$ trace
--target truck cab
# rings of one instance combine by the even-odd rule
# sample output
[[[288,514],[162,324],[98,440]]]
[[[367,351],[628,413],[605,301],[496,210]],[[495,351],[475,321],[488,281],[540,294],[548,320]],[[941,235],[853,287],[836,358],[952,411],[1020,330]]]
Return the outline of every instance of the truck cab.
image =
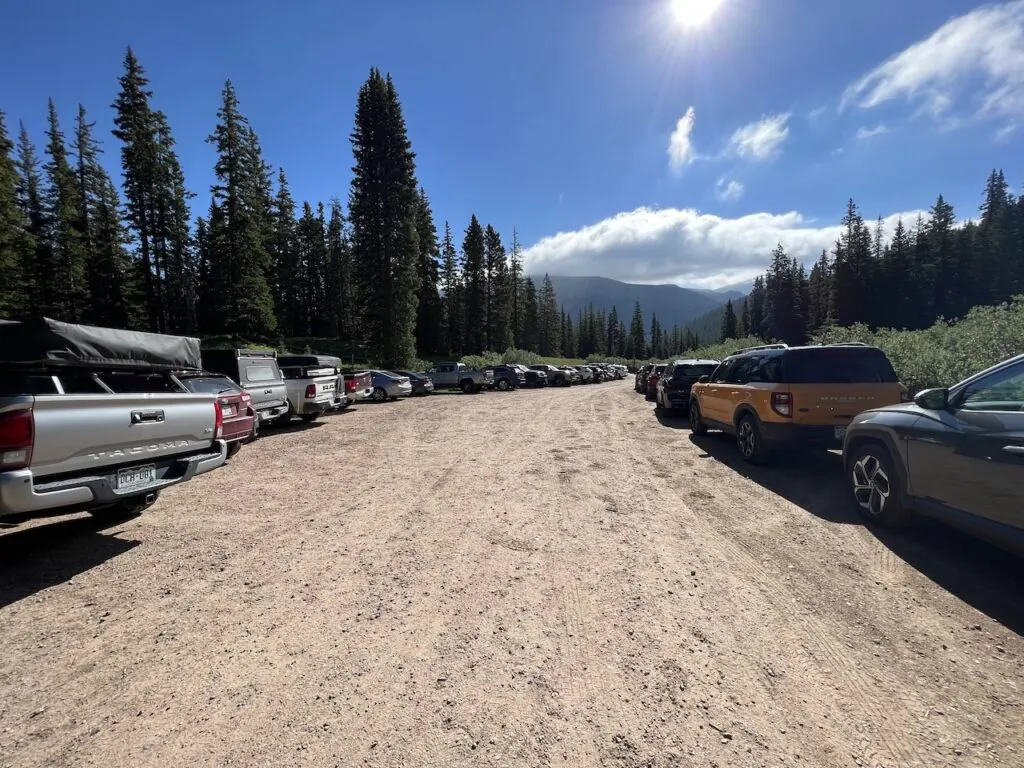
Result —
[[[203,369],[226,375],[240,385],[250,396],[252,406],[256,412],[261,424],[273,423],[288,413],[289,407],[287,388],[277,361],[277,351],[235,349],[231,350],[206,350],[202,352]]]
[[[493,380],[493,374],[489,371],[470,369],[465,364],[458,362],[440,362],[427,373],[434,384],[435,389],[459,389],[463,392],[469,394],[479,392],[490,384]]]
[[[279,423],[287,423],[295,415],[308,422],[314,420],[334,407],[339,394],[338,389],[339,374],[337,365],[338,359],[325,356],[311,355],[282,354],[276,358],[286,385],[289,408],[286,414],[280,418]]]

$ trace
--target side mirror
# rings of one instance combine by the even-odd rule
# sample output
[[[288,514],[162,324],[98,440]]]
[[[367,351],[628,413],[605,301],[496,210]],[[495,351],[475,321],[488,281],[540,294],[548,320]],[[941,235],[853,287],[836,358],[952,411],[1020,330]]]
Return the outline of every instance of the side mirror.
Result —
[[[710,382],[710,375],[705,374],[699,377],[698,382],[700,384],[705,384]]]
[[[920,407],[929,410],[944,410],[948,408],[949,404],[949,388],[934,388],[924,390],[918,393],[914,398],[914,403]]]

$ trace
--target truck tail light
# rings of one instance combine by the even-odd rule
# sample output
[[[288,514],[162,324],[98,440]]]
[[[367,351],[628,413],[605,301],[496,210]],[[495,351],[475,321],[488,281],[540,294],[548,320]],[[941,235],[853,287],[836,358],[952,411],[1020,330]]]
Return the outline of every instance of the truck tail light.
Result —
[[[0,469],[20,469],[28,467],[31,462],[34,443],[34,419],[31,407],[25,407],[0,414]]]
[[[787,392],[773,392],[771,395],[771,409],[783,417],[792,417],[793,413],[793,401],[792,394]]]
[[[308,384],[305,390],[305,399],[312,399],[316,397],[317,389],[315,384]]]
[[[346,379],[344,383],[344,388],[346,392],[354,392],[356,389],[356,382],[354,378],[352,379]]]
[[[222,437],[223,427],[223,412],[221,404],[219,400],[214,401],[215,418],[214,439],[219,439]]]

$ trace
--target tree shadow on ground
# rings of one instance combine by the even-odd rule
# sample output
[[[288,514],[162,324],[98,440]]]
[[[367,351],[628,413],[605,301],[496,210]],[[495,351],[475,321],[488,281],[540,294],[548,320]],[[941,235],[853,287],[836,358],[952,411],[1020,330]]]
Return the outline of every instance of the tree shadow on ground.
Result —
[[[111,521],[85,516],[37,525],[30,528],[9,530],[0,535],[0,609],[55,585],[62,583],[138,546],[140,541],[120,538],[104,531],[122,525],[128,520]]]
[[[718,461],[819,518],[833,523],[862,525],[888,549],[927,578],[1019,635],[1024,636],[1024,560],[937,522],[921,519],[906,530],[889,530],[865,523],[850,502],[841,457],[838,453],[778,454],[768,466],[753,466],[741,461],[732,437],[713,433],[702,437],[690,435],[690,440],[702,450],[704,456]]]

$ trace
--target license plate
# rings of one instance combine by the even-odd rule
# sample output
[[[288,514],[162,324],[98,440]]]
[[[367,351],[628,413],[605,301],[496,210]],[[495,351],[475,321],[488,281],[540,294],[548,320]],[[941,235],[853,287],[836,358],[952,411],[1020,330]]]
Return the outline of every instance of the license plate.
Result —
[[[117,490],[124,490],[152,485],[156,481],[155,470],[155,465],[147,465],[143,466],[118,470],[117,477]]]
[[[237,415],[237,410],[235,405],[229,405],[222,408],[223,416],[226,417],[233,417]]]
[[[844,440],[846,432],[846,427],[836,427],[834,431],[836,440]]]

